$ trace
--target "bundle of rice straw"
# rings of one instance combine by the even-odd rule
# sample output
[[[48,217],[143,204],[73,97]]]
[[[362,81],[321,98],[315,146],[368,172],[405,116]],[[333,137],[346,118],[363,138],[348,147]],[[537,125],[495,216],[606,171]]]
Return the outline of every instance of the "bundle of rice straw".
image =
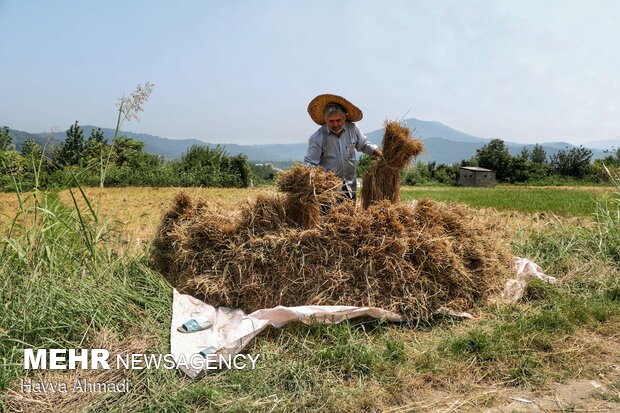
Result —
[[[280,191],[287,194],[285,206],[286,216],[291,223],[303,229],[309,229],[314,227],[320,222],[321,211],[326,211],[330,206],[343,201],[342,180],[332,172],[326,171],[319,167],[313,168],[299,164],[278,176],[278,186]]]
[[[414,205],[392,204],[387,201],[375,203],[365,210],[356,210],[353,202],[341,202],[319,215],[315,227],[305,230],[287,217],[290,193],[310,195],[297,178],[286,174],[279,179],[281,188],[292,191],[285,195],[261,196],[255,202],[241,205],[236,216],[212,207],[200,199],[193,200],[184,194],[177,195],[169,211],[165,214],[153,246],[152,257],[154,265],[178,291],[196,296],[212,305],[239,308],[249,311],[281,305],[294,306],[310,304],[372,306],[394,311],[413,321],[429,318],[435,310],[445,305],[456,311],[469,310],[503,285],[511,273],[512,257],[503,221],[482,216],[478,211],[455,205],[448,206],[428,200],[419,201]],[[315,168],[311,174],[318,197],[331,192],[327,172]],[[301,176],[308,180],[307,170]]]
[[[382,146],[383,157],[373,162],[371,166],[363,177],[363,184],[361,192],[362,204],[364,209],[368,208],[372,203],[383,200],[388,200],[394,203],[400,202],[400,171],[411,162],[412,159],[420,154],[424,150],[423,143],[419,140],[412,138],[410,129],[401,125],[395,121],[388,121],[385,125],[385,131]]]

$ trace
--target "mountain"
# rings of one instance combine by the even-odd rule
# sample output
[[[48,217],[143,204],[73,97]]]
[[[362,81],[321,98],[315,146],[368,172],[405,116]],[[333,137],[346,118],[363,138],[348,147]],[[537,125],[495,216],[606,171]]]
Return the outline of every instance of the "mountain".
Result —
[[[307,143],[295,143],[293,144],[273,144],[253,145],[219,144],[231,155],[245,154],[249,160],[259,162],[288,162],[301,161],[307,152]],[[167,159],[177,159],[193,145],[201,145],[215,148],[217,144],[210,143],[197,139],[173,139],[146,134],[136,133],[128,131],[119,131],[119,136],[128,136],[145,143],[144,150],[149,153],[163,156]],[[27,138],[32,138],[43,147],[47,142],[47,146],[58,145],[66,138],[66,132],[44,133],[32,133],[10,129],[10,133],[13,138],[13,143],[19,152],[24,142]],[[86,140],[97,127],[90,125],[80,125]],[[116,130],[109,128],[101,128],[105,138],[110,142]]]
[[[433,121],[427,121],[411,118],[406,120],[407,127],[414,131],[414,135],[418,138],[424,140],[432,138],[442,138],[445,140],[457,142],[465,142],[488,143],[491,139],[476,137],[451,128],[439,122]]]
[[[620,137],[615,139],[599,140],[595,140],[586,142],[584,146],[594,148],[606,150],[610,150],[614,149],[616,150],[620,148]]]
[[[219,144],[231,155],[245,154],[249,160],[258,162],[273,161],[277,162],[302,160],[306,153],[307,147],[307,143],[300,144],[274,144],[252,145],[224,144]],[[167,159],[177,159],[193,145],[201,145],[211,147],[217,146],[217,144],[207,142],[197,139],[172,139],[146,134],[142,134],[125,131],[119,131],[119,135],[131,137],[145,143],[144,151],[158,155],[162,155]],[[114,130],[107,128],[101,128],[104,135],[109,141],[114,137]],[[85,132],[85,137],[90,136],[91,131],[97,127],[89,125],[81,127]],[[62,135],[64,139],[64,133]]]
[[[55,134],[49,133],[31,133],[13,129],[9,129],[9,133],[12,138],[12,143],[16,148],[16,150],[20,151],[24,142],[28,139],[32,139],[38,144],[42,147],[50,147],[59,145],[65,139],[65,134],[60,140]]]
[[[485,143],[475,142],[460,142],[452,141],[439,137],[435,137],[433,138],[428,138],[423,140],[425,148],[425,151],[418,159],[424,162],[434,161],[438,164],[450,164],[459,162],[464,159],[468,159],[475,154],[476,150],[485,145]]]
[[[210,145],[203,141],[196,139],[171,139],[148,134],[144,134],[127,131],[119,131],[119,136],[127,136],[145,143],[144,150],[149,153],[163,156],[167,159],[175,159],[180,157],[187,149],[193,145]],[[115,130],[110,128],[101,128],[105,138],[110,142],[114,136]],[[88,139],[92,131],[98,127],[89,125],[80,126],[84,133],[85,139]],[[64,140],[66,136],[66,132],[58,132],[54,135],[60,140]]]
[[[454,129],[435,121],[426,121],[413,118],[405,120],[407,127],[414,131],[414,135],[415,137],[424,141],[434,138],[441,138],[445,141],[475,143],[479,143],[486,144],[491,140],[470,135]],[[383,138],[384,129],[379,129],[366,134],[372,142],[379,144]]]
[[[460,162],[461,160],[468,159],[475,155],[476,151],[488,143],[490,139],[481,138],[464,133],[434,121],[426,121],[413,118],[405,120],[408,127],[415,130],[414,135],[424,141],[426,151],[418,158],[424,162],[434,161],[438,164],[448,164]],[[540,143],[548,156],[555,154],[560,150],[569,150],[577,146],[566,142],[544,142]],[[504,141],[508,151],[514,156],[519,154],[525,148],[532,149],[535,145]],[[382,140],[384,129],[380,129],[366,134],[372,142],[380,144]],[[604,158],[607,154],[595,147],[590,147],[594,159]]]
[[[437,122],[410,118],[405,121],[408,127],[415,130],[415,135],[424,141],[427,152],[421,155],[420,160],[427,162],[433,161],[439,164],[446,164],[457,163],[464,159],[468,159],[475,155],[476,150],[488,143],[490,139],[481,138],[459,131]],[[220,145],[231,155],[245,154],[251,162],[274,162],[280,165],[297,161],[302,161],[307,151],[307,142],[302,143],[249,145],[225,144]],[[202,145],[212,147],[217,145],[197,139],[173,139],[146,134],[135,133],[128,131],[121,131],[119,135],[132,137],[145,143],[144,151],[163,156],[167,159],[177,159],[193,145]],[[43,146],[47,140],[48,146],[53,144],[57,145],[65,139],[65,132],[35,134],[16,130],[11,130],[14,145],[19,151],[24,140],[30,137]],[[546,142],[541,144],[549,157],[561,150],[566,150],[576,146],[565,142]],[[512,155],[518,155],[524,147],[530,149],[534,146],[510,142],[504,142]],[[384,131],[380,129],[366,134],[370,140],[377,144],[381,144]],[[593,145],[587,145],[593,151],[593,159],[603,158],[608,155],[601,149]],[[114,130],[109,128],[102,128],[105,137],[110,141],[114,134]],[[94,127],[90,125],[81,126],[87,139]],[[595,142],[616,142],[612,140]],[[620,147],[620,141],[615,147]]]
[[[576,145],[571,144],[567,142],[546,142],[542,144],[548,147],[556,149],[564,149],[567,147],[576,147]],[[521,144],[510,142],[510,144],[515,145],[521,145]],[[534,146],[532,145],[528,145],[532,147]]]

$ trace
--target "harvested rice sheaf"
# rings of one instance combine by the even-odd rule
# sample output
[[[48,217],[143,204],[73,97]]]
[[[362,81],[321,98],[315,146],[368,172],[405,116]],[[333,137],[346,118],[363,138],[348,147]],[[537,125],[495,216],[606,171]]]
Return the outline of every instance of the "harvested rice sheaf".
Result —
[[[423,143],[411,136],[411,130],[394,121],[390,121],[385,123],[385,131],[382,144],[383,157],[373,162],[363,178],[363,183],[361,194],[363,208],[368,208],[371,204],[384,200],[388,200],[394,203],[400,202],[400,171],[424,150]]]
[[[239,217],[226,217],[200,200],[191,200],[183,195],[177,196],[170,210],[165,215],[153,248],[153,261],[156,267],[179,291],[199,297],[212,305],[240,308],[249,311],[278,305],[293,306],[310,304],[370,306],[379,307],[396,312],[411,320],[427,319],[434,311],[443,306],[460,311],[468,310],[499,289],[511,271],[511,254],[507,240],[499,235],[497,223],[479,218],[479,212],[462,206],[446,205],[427,200],[420,201],[413,205],[393,204],[387,201],[374,203],[367,210],[356,210],[353,202],[340,202],[318,215],[318,221],[308,230],[289,220],[288,214],[291,203],[290,193],[269,198],[260,196],[255,203],[243,205]],[[286,174],[280,181],[280,185],[296,186]],[[312,174],[327,174],[317,169]]]
[[[325,211],[333,205],[344,200],[342,189],[342,180],[333,173],[319,167],[313,168],[298,164],[288,171],[280,175],[278,179],[278,188],[286,194],[284,206],[288,222],[302,229],[310,229],[319,224],[321,217],[321,211]]]

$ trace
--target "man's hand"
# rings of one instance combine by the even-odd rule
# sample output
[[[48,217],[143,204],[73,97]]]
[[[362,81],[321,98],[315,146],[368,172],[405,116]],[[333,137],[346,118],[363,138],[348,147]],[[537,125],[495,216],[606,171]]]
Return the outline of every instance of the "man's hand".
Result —
[[[373,155],[374,155],[378,157],[382,157],[382,151],[378,148],[377,148],[373,151]]]

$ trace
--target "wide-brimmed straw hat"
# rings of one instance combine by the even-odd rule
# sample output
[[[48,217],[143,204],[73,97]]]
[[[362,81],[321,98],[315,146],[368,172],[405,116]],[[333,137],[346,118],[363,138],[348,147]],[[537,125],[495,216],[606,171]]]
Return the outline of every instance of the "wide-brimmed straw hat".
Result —
[[[342,106],[345,110],[347,114],[346,119],[347,121],[354,122],[361,120],[363,118],[363,114],[361,110],[343,97],[331,94],[322,94],[312,99],[308,106],[308,112],[313,121],[320,125],[325,125],[324,113],[326,106],[330,103],[336,103]]]

